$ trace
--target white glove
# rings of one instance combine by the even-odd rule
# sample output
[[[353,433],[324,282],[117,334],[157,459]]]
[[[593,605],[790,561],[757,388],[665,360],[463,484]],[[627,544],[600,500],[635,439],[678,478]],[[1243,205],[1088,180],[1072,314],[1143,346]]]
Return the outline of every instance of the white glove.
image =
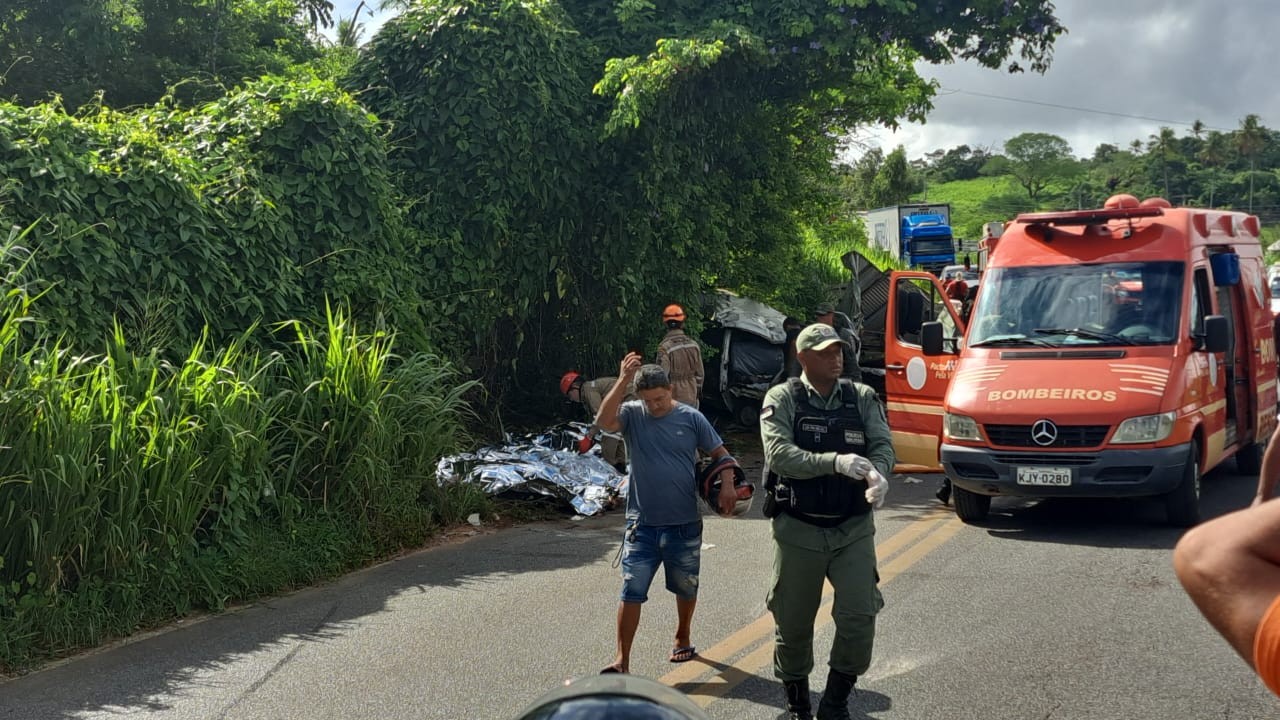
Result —
[[[864,480],[869,473],[874,471],[874,467],[870,461],[864,457],[853,453],[837,455],[835,459],[835,471],[839,474],[858,480]]]
[[[868,488],[865,492],[866,501],[876,509],[881,507],[887,494],[889,485],[886,478],[876,470],[872,469],[867,476]]]

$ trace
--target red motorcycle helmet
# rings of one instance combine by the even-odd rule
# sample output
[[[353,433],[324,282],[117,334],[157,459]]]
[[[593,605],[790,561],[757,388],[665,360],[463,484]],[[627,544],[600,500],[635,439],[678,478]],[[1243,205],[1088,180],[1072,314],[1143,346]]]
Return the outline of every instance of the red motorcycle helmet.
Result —
[[[734,457],[727,455],[710,463],[700,474],[698,486],[700,496],[712,511],[725,517],[741,517],[750,511],[755,488],[754,484],[748,481],[745,472]],[[728,515],[723,515],[720,511],[718,505],[722,482],[722,471],[731,468],[737,497],[733,511]]]

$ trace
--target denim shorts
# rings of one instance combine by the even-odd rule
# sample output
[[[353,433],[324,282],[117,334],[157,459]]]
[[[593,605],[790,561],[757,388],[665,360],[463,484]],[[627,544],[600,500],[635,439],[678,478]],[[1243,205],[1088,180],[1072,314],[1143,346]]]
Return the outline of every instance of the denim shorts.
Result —
[[[647,599],[647,593],[660,564],[664,568],[667,589],[682,599],[695,599],[697,595],[703,522],[699,520],[681,525],[659,526],[639,525],[629,522],[625,533],[621,563],[623,582],[621,597],[622,602],[644,603]]]

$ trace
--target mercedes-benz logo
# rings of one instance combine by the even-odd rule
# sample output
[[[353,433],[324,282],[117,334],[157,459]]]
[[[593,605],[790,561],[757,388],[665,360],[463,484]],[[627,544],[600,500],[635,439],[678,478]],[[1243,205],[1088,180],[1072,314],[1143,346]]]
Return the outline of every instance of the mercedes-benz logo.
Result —
[[[1055,442],[1058,436],[1058,429],[1054,423],[1047,419],[1042,419],[1035,422],[1031,427],[1031,438],[1037,445],[1044,446],[1050,446]]]

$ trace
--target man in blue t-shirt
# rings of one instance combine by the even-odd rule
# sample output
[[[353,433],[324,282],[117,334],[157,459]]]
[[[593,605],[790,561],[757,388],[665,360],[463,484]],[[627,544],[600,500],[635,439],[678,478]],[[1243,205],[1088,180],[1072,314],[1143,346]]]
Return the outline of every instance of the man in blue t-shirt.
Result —
[[[699,410],[674,400],[670,378],[661,365],[643,365],[640,354],[632,352],[621,361],[619,380],[605,397],[595,423],[604,430],[623,433],[632,465],[626,505],[626,526],[621,564],[623,583],[617,619],[617,653],[614,661],[602,673],[628,673],[631,648],[649,588],[660,564],[665,569],[666,588],[676,596],[678,623],[670,662],[686,662],[697,655],[691,640],[691,622],[697,597],[703,527],[698,505],[696,462],[698,450],[708,453],[714,461],[729,455],[720,437]],[[718,507],[723,515],[732,513],[737,497],[730,470],[722,478]],[[621,402],[632,380],[638,401]]]

